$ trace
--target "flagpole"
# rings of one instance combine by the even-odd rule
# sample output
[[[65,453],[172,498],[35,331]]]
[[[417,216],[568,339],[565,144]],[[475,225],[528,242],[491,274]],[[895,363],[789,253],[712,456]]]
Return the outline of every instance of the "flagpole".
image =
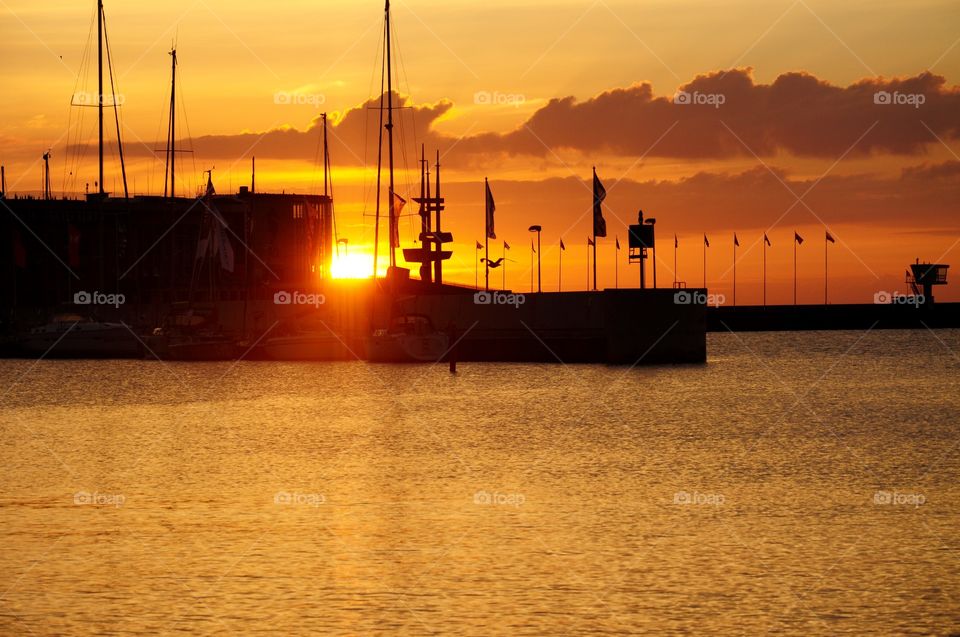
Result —
[[[766,305],[766,256],[767,240],[766,235],[764,235],[763,250],[763,302],[764,308]]]
[[[825,259],[825,271],[824,294],[824,305],[828,305],[828,278],[827,274],[828,270],[828,248],[827,246],[828,242],[825,233],[824,245],[825,249],[824,253]]]
[[[562,260],[563,248],[559,252],[559,262],[558,285],[558,292],[562,291]]]
[[[478,268],[479,260],[475,257],[475,289],[479,289],[478,284]],[[476,254],[477,250],[475,250],[475,254]]]
[[[656,248],[656,243],[655,238],[651,249],[652,255],[651,259],[653,267],[653,288],[656,289],[657,287],[657,271]]]
[[[590,254],[589,237],[588,242],[587,261],[586,266],[587,264],[586,279],[586,290],[590,291]]]
[[[706,279],[706,249],[707,251],[706,239],[704,239],[703,246],[703,288],[705,289],[707,288]]]
[[[796,234],[795,232],[794,247],[794,287],[793,304],[796,305],[797,303],[797,245]]]
[[[593,227],[593,290],[597,291],[597,265],[596,256],[597,252],[596,247],[596,242],[597,238],[596,231],[596,211],[594,212]],[[594,185],[594,207],[596,207],[596,188]],[[593,169],[594,179],[594,184],[597,180],[595,166]]]
[[[537,273],[538,293],[542,293],[542,256],[541,235],[541,231],[537,230]]]
[[[673,286],[676,290],[678,281],[677,266],[677,262],[678,240],[675,234],[675,239],[674,262],[674,284]]]
[[[506,288],[505,281],[506,259],[505,255],[506,249],[506,243],[504,239],[503,246],[503,259],[501,267],[502,267],[502,288],[505,292]]]
[[[485,212],[485,255],[484,259],[485,267],[485,291],[489,291],[489,248],[490,220],[489,205],[487,201],[487,193],[489,190],[488,179],[485,177],[485,204],[484,208]]]
[[[596,232],[594,227],[593,240],[593,290],[596,291],[597,289],[597,261],[596,254],[597,256],[596,241]]]
[[[530,279],[530,288],[532,294],[533,292],[533,282],[534,278],[533,274],[534,270],[534,247],[531,238],[531,251],[530,256],[531,256]]]
[[[618,254],[619,248],[618,237],[615,237],[615,261],[614,259],[615,267],[615,289],[618,289]]]
[[[733,305],[736,306],[736,247],[737,249],[736,236],[733,249]]]

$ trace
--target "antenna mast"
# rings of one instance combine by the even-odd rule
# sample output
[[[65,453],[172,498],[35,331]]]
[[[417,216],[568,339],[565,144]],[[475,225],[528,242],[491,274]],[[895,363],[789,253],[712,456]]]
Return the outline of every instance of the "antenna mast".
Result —
[[[97,23],[98,41],[98,146],[99,174],[99,195],[104,196],[104,145],[103,122],[103,37],[102,33],[103,29],[103,4],[102,0],[98,0],[98,19]]]
[[[177,56],[176,48],[173,48],[169,53],[172,59],[171,84],[171,97],[169,119],[167,153],[167,165],[165,169],[165,175],[164,196],[168,197],[167,182],[169,176],[169,198],[175,197],[175,156],[176,150],[175,146],[176,142],[175,130],[176,108],[176,78]]]
[[[386,128],[388,132],[389,197],[390,259],[390,267],[396,267],[396,237],[398,233],[398,222],[394,200],[395,196],[394,187],[394,151],[393,128],[392,81],[391,52],[390,1],[385,0],[386,52],[386,63],[388,102],[387,114],[388,113]]]

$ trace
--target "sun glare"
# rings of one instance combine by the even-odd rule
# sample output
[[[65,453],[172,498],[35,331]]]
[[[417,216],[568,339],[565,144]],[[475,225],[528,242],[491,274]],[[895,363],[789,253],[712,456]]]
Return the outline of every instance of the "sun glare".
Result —
[[[366,254],[341,254],[334,257],[331,267],[332,277],[340,279],[354,279],[369,278],[372,273],[372,269],[373,265],[371,256]]]

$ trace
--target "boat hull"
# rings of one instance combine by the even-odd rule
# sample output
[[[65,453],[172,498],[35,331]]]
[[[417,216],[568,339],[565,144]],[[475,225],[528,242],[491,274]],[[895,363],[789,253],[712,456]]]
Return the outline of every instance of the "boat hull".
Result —
[[[436,363],[444,359],[449,349],[449,340],[446,335],[437,333],[425,335],[375,335],[370,338],[367,346],[369,362],[398,363]]]
[[[28,334],[21,338],[18,344],[20,353],[26,356],[59,359],[119,359],[128,358],[133,359],[142,357],[142,345],[135,335],[122,326],[99,329],[85,329],[78,326],[72,329],[40,332]]]

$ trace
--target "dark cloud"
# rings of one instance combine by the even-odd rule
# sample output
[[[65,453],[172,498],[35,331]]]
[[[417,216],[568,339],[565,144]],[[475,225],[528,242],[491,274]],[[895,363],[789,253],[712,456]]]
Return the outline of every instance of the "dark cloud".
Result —
[[[459,152],[499,152],[540,156],[563,149],[628,156],[644,155],[688,159],[723,158],[755,154],[769,157],[779,153],[816,157],[838,157],[848,151],[858,156],[879,153],[913,155],[922,153],[927,144],[936,141],[931,131],[944,138],[955,138],[960,132],[960,89],[947,87],[943,77],[927,73],[904,79],[866,79],[845,87],[833,85],[800,71],[781,75],[771,84],[756,84],[749,68],[702,75],[681,87],[675,96],[655,96],[649,83],[608,91],[580,103],[572,97],[551,100],[518,129],[505,135],[482,135],[460,143]]]
[[[847,86],[837,86],[802,71],[782,74],[769,84],[756,83],[749,68],[704,74],[681,86],[676,95],[656,95],[649,83],[610,90],[580,102],[571,96],[552,99],[515,130],[505,133],[480,133],[460,139],[438,133],[435,122],[454,107],[447,99],[433,104],[414,105],[407,96],[396,95],[397,154],[418,155],[418,143],[447,153],[445,163],[455,166],[480,166],[497,157],[522,156],[551,161],[555,153],[576,152],[591,156],[656,157],[695,160],[787,155],[835,159],[847,153],[851,156],[888,155],[916,156],[924,154],[930,145],[960,137],[960,88],[947,86],[945,77],[926,72],[910,78],[867,78]],[[305,130],[287,127],[261,132],[196,137],[192,143],[198,157],[236,160],[254,153],[262,158],[315,160],[320,138],[320,120],[316,117]],[[330,141],[334,164],[354,165],[375,163],[379,125],[379,98],[374,98],[331,118]],[[147,148],[130,144],[130,155],[147,153]]]

